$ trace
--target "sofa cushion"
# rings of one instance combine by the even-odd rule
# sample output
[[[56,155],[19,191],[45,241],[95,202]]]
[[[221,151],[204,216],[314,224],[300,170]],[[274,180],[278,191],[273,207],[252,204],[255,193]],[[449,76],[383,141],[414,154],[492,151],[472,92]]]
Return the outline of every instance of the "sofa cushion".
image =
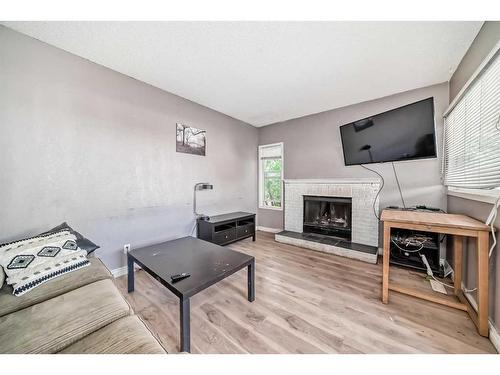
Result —
[[[118,320],[83,338],[60,352],[66,354],[165,354],[165,350],[145,325],[135,314]]]
[[[86,336],[113,322],[118,319],[131,314],[131,309],[110,279],[95,282],[16,312],[0,317],[0,353],[55,353],[65,348]]]
[[[12,295],[12,287],[7,285],[0,289],[0,317],[5,315],[22,309],[57,296],[80,287],[97,281],[111,278],[111,274],[98,258],[89,258],[91,265],[87,267],[65,274],[42,285],[32,290],[31,292],[21,296],[16,296]]]

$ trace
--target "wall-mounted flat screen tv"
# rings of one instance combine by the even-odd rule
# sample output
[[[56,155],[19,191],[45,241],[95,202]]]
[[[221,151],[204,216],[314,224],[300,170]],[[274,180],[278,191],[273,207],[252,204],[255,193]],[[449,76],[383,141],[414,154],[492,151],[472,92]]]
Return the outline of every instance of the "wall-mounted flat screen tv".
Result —
[[[434,117],[434,103],[432,97],[344,125],[340,127],[345,166],[354,165],[398,161],[415,159],[436,158],[436,147]]]

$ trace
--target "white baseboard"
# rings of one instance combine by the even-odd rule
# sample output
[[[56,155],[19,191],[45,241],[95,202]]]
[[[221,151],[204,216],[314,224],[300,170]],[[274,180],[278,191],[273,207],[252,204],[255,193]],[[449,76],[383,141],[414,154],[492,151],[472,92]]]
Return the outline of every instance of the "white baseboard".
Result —
[[[125,266],[111,270],[111,272],[114,278],[117,278],[124,275],[127,275],[128,271],[128,267],[126,266]],[[135,270],[142,269],[137,264],[134,264],[134,268]]]
[[[122,267],[111,270],[111,272],[114,278],[116,278],[127,274],[128,273],[127,268],[127,266],[123,266],[125,267]]]
[[[265,227],[261,226],[258,226],[256,227],[257,231],[260,231],[272,233],[278,233],[282,231],[282,229],[274,228]]]

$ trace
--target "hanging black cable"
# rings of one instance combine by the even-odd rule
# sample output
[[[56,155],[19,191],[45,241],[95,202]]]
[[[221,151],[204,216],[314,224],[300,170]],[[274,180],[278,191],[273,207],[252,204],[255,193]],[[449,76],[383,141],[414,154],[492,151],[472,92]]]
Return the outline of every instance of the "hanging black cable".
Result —
[[[383,188],[385,183],[384,179],[382,175],[376,171],[365,166],[361,164],[360,165],[360,166],[367,170],[368,170],[376,174],[380,177],[382,183],[377,193],[373,202],[373,211],[375,216],[379,221],[380,219],[380,218],[376,211],[375,207],[376,201],[379,196],[379,195]]]
[[[406,205],[403,196],[399,181],[396,170],[394,164],[394,162],[391,162],[394,173],[398,188],[401,199],[402,200],[403,208],[406,208]]]

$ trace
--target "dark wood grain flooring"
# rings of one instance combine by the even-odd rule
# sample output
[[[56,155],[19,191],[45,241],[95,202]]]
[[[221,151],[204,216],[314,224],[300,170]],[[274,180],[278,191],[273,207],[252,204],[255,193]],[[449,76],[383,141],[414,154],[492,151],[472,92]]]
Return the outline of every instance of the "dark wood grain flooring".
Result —
[[[248,239],[229,245],[232,249],[252,255],[256,258],[256,299],[252,304],[246,300],[246,270],[240,271],[191,298],[191,353],[496,353],[490,341],[477,333],[474,325],[465,312],[395,293],[390,293],[390,304],[381,304],[381,264],[374,265],[275,242],[273,234],[258,232],[256,243]],[[137,271],[135,292],[126,294],[126,276],[116,278],[116,284],[136,312],[159,338],[170,353],[179,352],[179,301],[174,295],[143,271]],[[422,274],[391,266],[391,277],[410,286],[425,289],[429,288]]]

